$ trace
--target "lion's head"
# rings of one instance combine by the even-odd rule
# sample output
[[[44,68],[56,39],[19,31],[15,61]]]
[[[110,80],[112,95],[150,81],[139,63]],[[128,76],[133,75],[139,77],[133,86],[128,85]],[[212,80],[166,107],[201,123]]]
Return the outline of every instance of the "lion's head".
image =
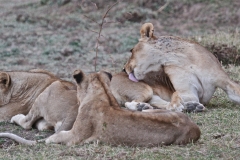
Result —
[[[153,25],[150,23],[146,23],[141,27],[140,31],[141,37],[138,43],[130,51],[132,54],[128,61],[125,65],[124,68],[127,73],[132,81],[137,81],[142,80],[146,77],[145,76],[147,73],[161,70],[161,67],[155,65],[159,63],[159,59],[155,58],[155,55],[156,57],[158,52],[157,48],[153,47],[156,42],[156,38],[153,34]]]
[[[105,72],[106,71],[101,71],[97,73],[93,73],[86,76],[81,70],[75,70],[73,74],[73,76],[77,84],[78,89],[77,96],[79,101],[81,101],[81,104],[89,101],[89,100],[93,98],[88,96],[91,95],[99,95],[103,96],[104,95],[101,93],[106,93],[105,101],[110,101],[111,105],[115,106],[119,106],[118,105],[116,100],[112,94],[110,87],[110,82],[112,77],[111,73]]]

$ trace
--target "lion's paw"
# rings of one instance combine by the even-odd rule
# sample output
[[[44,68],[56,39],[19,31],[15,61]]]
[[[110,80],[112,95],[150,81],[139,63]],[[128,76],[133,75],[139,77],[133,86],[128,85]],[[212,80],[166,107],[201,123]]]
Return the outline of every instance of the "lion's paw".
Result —
[[[150,109],[154,109],[150,104],[146,103],[138,103],[137,106],[137,110],[140,111]]]
[[[49,137],[45,140],[46,145],[47,144],[49,144],[54,142],[54,138],[51,136]]]
[[[55,141],[53,139],[51,135],[50,137],[48,137],[45,141],[46,144],[49,144]]]
[[[19,122],[26,116],[22,114],[18,114],[14,116],[13,116],[10,121],[10,123],[15,123],[19,124]]]
[[[173,111],[182,112],[184,110],[184,106],[183,105],[179,103],[180,104],[169,104],[169,106],[165,109]]]
[[[195,112],[193,113],[202,112],[206,110],[206,109],[203,105],[203,104],[196,102],[188,102],[184,104],[186,105],[185,106],[184,111],[187,112]]]
[[[149,109],[153,109],[153,108],[150,104],[141,102],[137,102],[133,101],[131,102],[127,102],[125,103],[125,107],[131,110],[135,110],[140,111]]]
[[[45,143],[47,144],[56,143],[54,144],[60,143],[60,140],[58,138],[58,134],[56,133],[52,135],[45,140]]]

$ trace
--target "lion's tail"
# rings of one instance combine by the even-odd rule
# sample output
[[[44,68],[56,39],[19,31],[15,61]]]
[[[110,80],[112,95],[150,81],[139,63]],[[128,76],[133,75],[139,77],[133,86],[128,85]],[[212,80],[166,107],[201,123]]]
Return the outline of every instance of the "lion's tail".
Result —
[[[0,133],[0,137],[3,138],[9,138],[21,144],[30,145],[36,145],[37,141],[35,141],[27,140],[21,137],[11,133]]]

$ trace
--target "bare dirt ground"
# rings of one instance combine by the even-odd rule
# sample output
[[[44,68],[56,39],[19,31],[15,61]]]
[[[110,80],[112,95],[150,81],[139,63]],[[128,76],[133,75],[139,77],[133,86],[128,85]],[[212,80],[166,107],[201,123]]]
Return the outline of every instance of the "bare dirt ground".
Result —
[[[89,1],[45,0],[0,0],[0,70],[26,70],[37,68],[49,70],[61,78],[72,81],[71,75],[74,70],[79,68],[87,72],[93,72],[99,27],[97,23],[101,23],[102,18],[109,6],[117,1],[107,0],[98,0],[94,3]],[[213,52],[219,59],[226,70],[234,80],[240,81],[240,69],[237,65],[240,61],[240,37],[239,33],[240,19],[240,4],[239,0],[219,1],[196,0],[168,1],[160,0],[140,1],[134,0],[130,2],[123,0],[114,6],[109,12],[102,30],[98,49],[97,70],[105,69],[112,72],[119,72],[130,55],[129,50],[137,43],[139,36],[139,27],[146,22],[154,23],[156,35],[173,35],[195,40]],[[19,145],[8,139],[0,139],[0,159],[162,159],[236,159],[240,156],[239,152],[240,142],[240,108],[228,100],[223,92],[218,90],[208,106],[209,112],[201,114],[188,114],[201,127],[202,136],[198,143],[185,146],[173,146],[149,148],[137,148],[122,146],[114,147],[104,144],[96,144],[68,147],[60,145],[46,146],[42,144],[32,147]],[[15,133],[29,139],[40,139],[52,135],[52,131],[40,132],[34,129],[26,131],[15,125],[3,121],[0,125],[0,131]],[[160,7],[167,3],[164,8]]]

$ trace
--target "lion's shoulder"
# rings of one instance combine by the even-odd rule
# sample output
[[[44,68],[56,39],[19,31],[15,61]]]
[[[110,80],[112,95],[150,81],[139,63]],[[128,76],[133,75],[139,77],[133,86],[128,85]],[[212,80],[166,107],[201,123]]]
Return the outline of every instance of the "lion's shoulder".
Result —
[[[160,36],[156,38],[156,39],[148,41],[148,44],[151,44],[157,47],[165,47],[173,49],[176,47],[178,48],[181,47],[188,47],[197,45],[200,46],[200,44],[192,40],[187,39],[175,36]]]

